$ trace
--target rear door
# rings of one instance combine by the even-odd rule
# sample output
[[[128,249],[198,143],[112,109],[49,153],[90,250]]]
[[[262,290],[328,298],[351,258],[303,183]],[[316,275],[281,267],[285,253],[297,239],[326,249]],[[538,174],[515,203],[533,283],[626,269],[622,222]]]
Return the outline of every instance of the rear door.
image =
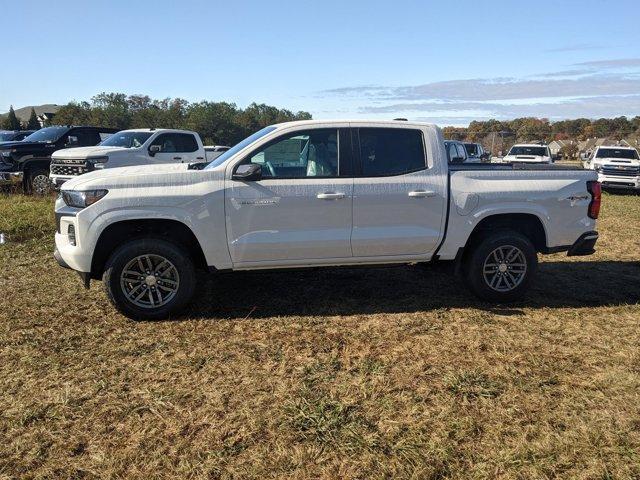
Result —
[[[253,163],[261,166],[263,178],[257,181],[225,180],[225,200],[227,231],[230,252],[235,268],[270,262],[280,264],[305,262],[311,264],[331,258],[351,258],[350,240],[352,221],[352,209],[351,144],[347,129],[315,128],[285,133],[248,154],[240,164]]]
[[[446,184],[441,173],[429,161],[426,154],[424,133],[421,129],[401,128],[359,128],[354,133],[359,138],[357,151],[359,160],[354,181],[352,246],[353,256],[361,257],[427,255],[434,252],[441,237],[445,212]]]
[[[99,134],[96,129],[84,128],[75,128],[70,131],[67,145],[74,147],[81,147],[94,146],[100,143],[101,139]]]

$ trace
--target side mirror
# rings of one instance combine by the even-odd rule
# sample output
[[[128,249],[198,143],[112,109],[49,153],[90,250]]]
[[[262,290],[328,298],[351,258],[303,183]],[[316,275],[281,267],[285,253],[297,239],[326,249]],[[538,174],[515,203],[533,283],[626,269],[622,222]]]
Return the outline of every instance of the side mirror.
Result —
[[[69,136],[66,145],[66,147],[74,147],[78,145],[78,137],[76,136]]]
[[[245,181],[258,181],[262,179],[262,171],[261,165],[257,164],[249,163],[251,164],[243,164],[238,166],[232,176],[232,180]]]
[[[456,156],[458,157],[452,157],[451,162],[453,164],[460,164],[464,163],[464,157]]]
[[[162,147],[159,145],[151,145],[148,150],[150,156],[154,156],[162,151]]]

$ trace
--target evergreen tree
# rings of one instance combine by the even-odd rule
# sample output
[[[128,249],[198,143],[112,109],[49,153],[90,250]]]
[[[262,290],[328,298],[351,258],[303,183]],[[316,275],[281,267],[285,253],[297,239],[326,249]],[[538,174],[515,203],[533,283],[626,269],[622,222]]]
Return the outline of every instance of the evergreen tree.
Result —
[[[21,130],[21,125],[15,114],[13,107],[12,105],[7,116],[2,123],[2,128],[9,130]]]
[[[36,130],[40,128],[40,124],[39,122],[34,108],[32,108],[31,111],[29,119],[27,125],[27,129],[30,130]]]

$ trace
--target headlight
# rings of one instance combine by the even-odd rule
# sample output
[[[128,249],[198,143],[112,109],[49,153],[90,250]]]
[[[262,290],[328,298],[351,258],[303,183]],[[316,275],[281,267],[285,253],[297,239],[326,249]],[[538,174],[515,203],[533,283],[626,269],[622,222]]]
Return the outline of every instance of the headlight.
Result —
[[[11,155],[11,151],[9,150],[5,150],[1,152],[1,155],[4,157],[10,157]]]
[[[87,158],[87,161],[93,165],[94,169],[103,169],[105,165],[108,161],[108,156],[101,156],[97,157],[91,157]]]
[[[594,170],[597,172],[601,172],[602,168],[602,165],[600,164],[594,164]]]
[[[78,208],[85,208],[95,203],[102,198],[108,193],[108,190],[94,190],[86,191],[64,190],[62,192],[62,198],[67,206]]]

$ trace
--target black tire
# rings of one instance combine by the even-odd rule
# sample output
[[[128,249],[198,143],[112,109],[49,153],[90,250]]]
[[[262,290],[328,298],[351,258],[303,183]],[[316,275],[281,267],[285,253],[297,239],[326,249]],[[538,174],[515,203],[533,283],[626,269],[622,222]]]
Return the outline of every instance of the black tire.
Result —
[[[165,240],[156,238],[141,238],[130,241],[116,249],[107,261],[102,279],[107,296],[116,309],[126,316],[134,320],[155,320],[166,319],[180,311],[191,299],[194,293],[196,285],[196,273],[191,257],[183,248]],[[165,259],[175,268],[176,276],[168,280],[172,281],[177,280],[177,285],[172,296],[166,303],[156,307],[150,306],[140,306],[128,297],[125,291],[130,286],[130,296],[135,287],[122,277],[124,268],[140,256],[148,256],[152,259]],[[153,286],[147,285],[147,281],[142,282],[140,276],[140,280],[134,280],[142,290],[156,289],[156,280],[153,280]],[[150,296],[138,302],[158,300],[153,293],[147,292]],[[160,290],[163,278],[158,276],[158,293]]]
[[[517,232],[509,230],[501,230],[496,232],[487,234],[466,258],[463,272],[466,285],[475,295],[484,300],[500,303],[517,301],[522,298],[529,288],[537,270],[538,261],[535,247],[527,237]],[[504,261],[496,261],[502,251]],[[524,268],[519,265],[524,264]]]
[[[53,191],[53,186],[49,178],[49,171],[42,168],[36,168],[29,171],[26,182],[26,192],[30,194],[39,195],[47,195]]]

